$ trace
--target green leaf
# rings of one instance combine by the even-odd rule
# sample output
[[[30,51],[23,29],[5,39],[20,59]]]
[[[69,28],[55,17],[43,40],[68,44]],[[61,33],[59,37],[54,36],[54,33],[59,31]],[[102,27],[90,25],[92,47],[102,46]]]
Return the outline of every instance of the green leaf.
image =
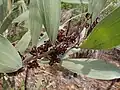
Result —
[[[63,2],[67,3],[78,4],[82,3],[87,4],[89,3],[88,0],[60,0]]]
[[[7,10],[7,0],[0,0],[2,3],[0,6],[0,21],[4,21],[3,20],[7,13],[6,14]]]
[[[80,47],[83,48],[98,49],[110,49],[120,44],[120,7],[115,10],[109,15],[105,18],[99,23],[98,24],[93,30],[93,32],[90,32],[92,33],[88,36],[87,41],[86,39]]]
[[[108,0],[89,0],[88,11],[88,12],[92,14],[92,21],[95,21],[96,17],[100,14],[101,11],[104,7],[107,1]]]
[[[3,3],[3,2],[4,1],[0,0],[0,5],[4,4]]]
[[[110,63],[106,63],[104,60],[90,59],[68,59],[70,60],[65,60],[62,62],[62,66],[71,71],[79,74],[84,75],[91,78],[105,80],[109,80],[113,79],[120,78],[120,68],[119,68],[114,65]]]
[[[39,12],[38,4],[36,3],[38,3],[37,0],[31,0],[30,4],[29,15],[29,26],[31,31],[32,45],[32,46],[36,46],[39,38],[40,32],[42,28],[42,18]],[[41,1],[42,0],[40,0],[40,1]]]
[[[0,27],[0,34],[1,34],[7,29],[14,19],[18,16],[19,12],[19,10],[17,9],[12,11],[10,11],[12,12],[8,14],[8,17],[7,15],[3,21],[2,25]]]
[[[8,73],[16,71],[22,67],[22,61],[17,51],[16,50],[8,40],[1,35],[0,36],[0,73]]]
[[[4,17],[3,14],[3,8],[1,4],[0,9],[0,26],[1,24],[1,23]]]
[[[17,46],[15,46],[17,50],[21,53],[25,53],[23,52],[27,49],[31,39],[30,31],[27,31],[21,39],[16,45]]]
[[[21,22],[29,20],[29,10],[26,11],[21,14],[15,19],[14,18],[13,23],[17,22]]]
[[[57,36],[60,23],[60,16],[61,2],[60,0],[38,0],[39,4],[38,2],[39,6],[40,9],[39,10],[41,15],[43,19],[43,23],[47,32],[48,36],[52,43],[54,43],[56,40]]]

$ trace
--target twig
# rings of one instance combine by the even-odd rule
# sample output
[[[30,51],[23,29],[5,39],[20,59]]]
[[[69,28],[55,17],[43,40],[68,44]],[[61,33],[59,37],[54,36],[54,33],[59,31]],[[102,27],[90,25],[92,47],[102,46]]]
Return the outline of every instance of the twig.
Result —
[[[2,90],[2,80],[0,78],[0,90]]]
[[[23,65],[25,65],[30,61],[34,59],[34,56],[30,56],[30,57],[25,59],[24,61],[23,59]]]
[[[62,27],[66,25],[65,24],[69,22],[69,21],[78,17],[79,17],[83,16],[81,15],[86,13],[84,13],[77,15],[69,19],[63,24],[62,23]]]
[[[32,56],[24,60],[23,63],[25,65],[32,60],[41,59],[39,58],[45,57],[49,54],[55,51],[53,50],[51,50],[47,52],[43,52],[45,53],[38,55],[40,56]]]
[[[113,80],[111,84],[108,86],[106,90],[111,90],[113,85],[114,85],[117,80]]]
[[[27,90],[28,80],[28,76],[29,70],[27,65],[27,67],[25,79],[25,87],[24,85],[25,90]]]
[[[71,19],[68,23],[68,28],[67,29],[66,36],[67,36],[70,29]],[[70,16],[70,18],[71,18],[71,17]]]

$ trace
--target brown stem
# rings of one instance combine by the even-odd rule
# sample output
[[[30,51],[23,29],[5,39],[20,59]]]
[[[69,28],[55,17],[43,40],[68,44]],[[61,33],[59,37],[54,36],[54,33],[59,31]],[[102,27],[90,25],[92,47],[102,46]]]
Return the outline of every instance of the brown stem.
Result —
[[[45,53],[38,55],[40,56],[32,56],[24,60],[23,63],[25,65],[32,60],[41,59],[39,58],[45,57],[49,54],[55,51],[53,50],[51,50],[47,52],[43,52]]]
[[[25,89],[26,90],[27,90],[28,80],[28,75],[29,71],[28,67],[27,67],[25,79],[25,87],[24,85]]]
[[[2,80],[0,78],[0,90],[2,90]]]
[[[23,60],[23,64],[25,65],[30,61],[34,59],[34,56],[30,56],[32,57],[26,58],[27,59]]]
[[[113,86],[117,80],[113,80],[109,86],[108,86],[106,90],[111,90]]]
[[[71,19],[68,23],[68,28],[67,29],[66,36],[67,36],[70,29]]]

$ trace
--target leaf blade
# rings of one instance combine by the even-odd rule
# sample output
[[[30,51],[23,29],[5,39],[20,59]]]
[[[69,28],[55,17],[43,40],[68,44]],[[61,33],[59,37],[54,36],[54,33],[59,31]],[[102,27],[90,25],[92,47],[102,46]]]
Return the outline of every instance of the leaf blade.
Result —
[[[92,59],[66,59],[68,60],[64,60],[62,63],[62,66],[71,71],[79,74],[84,75],[91,78],[105,80],[109,80],[113,79],[120,78],[120,68],[119,68],[114,65],[110,63],[106,63],[104,60]]]
[[[2,2],[4,1],[0,0],[0,6],[4,3]]]
[[[0,73],[6,73],[13,72],[17,70],[22,67],[22,61],[17,51],[16,50],[11,44],[8,40],[1,35],[0,36],[0,50],[1,48],[0,53]]]
[[[38,1],[39,3],[38,4],[40,9],[39,10],[41,14],[41,15],[43,18],[43,23],[49,38],[52,43],[54,43],[56,40],[59,27],[60,21],[60,15],[61,5],[61,1],[59,0],[40,0]]]
[[[38,10],[39,9],[38,6],[37,2],[38,4],[37,0],[31,0],[30,4],[29,17],[29,27],[31,31],[32,45],[32,46],[36,46],[37,44],[40,33],[40,32],[42,28],[42,18]]]
[[[96,18],[100,13],[101,11],[104,7],[107,1],[108,0],[98,0],[100,1],[94,0],[89,0],[88,11],[88,12],[92,14],[92,22],[94,22]]]
[[[18,15],[19,14],[19,10],[17,9],[13,11],[7,16],[6,17],[3,21],[2,25],[0,27],[0,34],[2,34],[8,27],[12,22]]]
[[[29,19],[29,10],[26,11],[21,14],[16,18],[13,20],[13,23],[18,22],[28,21]]]
[[[23,36],[19,42],[15,45],[15,47],[20,53],[24,53],[24,52],[27,48],[30,42],[31,38],[30,31],[27,31]]]
[[[120,7],[119,7],[110,14],[99,23],[98,24],[93,30],[93,31],[83,43],[80,47],[83,48],[98,49],[110,49],[115,47],[120,44],[120,32],[118,30],[120,29],[119,24],[120,26],[120,15],[119,17],[120,11]]]

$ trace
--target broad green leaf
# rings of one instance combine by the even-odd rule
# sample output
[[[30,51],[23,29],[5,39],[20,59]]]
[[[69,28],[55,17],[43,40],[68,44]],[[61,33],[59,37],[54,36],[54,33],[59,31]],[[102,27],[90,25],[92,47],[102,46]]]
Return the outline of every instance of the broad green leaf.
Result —
[[[16,50],[8,40],[1,35],[0,36],[0,73],[8,73],[16,71],[22,67],[22,61],[17,51]]]
[[[36,46],[39,38],[40,32],[42,28],[42,18],[39,12],[38,4],[36,3],[38,3],[37,0],[31,0],[30,4],[29,15],[29,26],[31,31],[32,45],[32,46]],[[41,1],[42,0],[40,0],[40,1]]]
[[[62,2],[75,4],[80,4],[81,3],[88,4],[90,2],[87,0],[61,0]]]
[[[23,36],[19,42],[17,43],[15,47],[16,47],[16,49],[21,53],[25,53],[23,52],[27,49],[31,39],[31,36],[30,31],[27,31]]]
[[[48,36],[52,43],[54,43],[56,40],[57,36],[60,23],[60,12],[61,6],[60,8],[61,2],[60,0],[38,0],[39,4],[38,2],[39,6],[40,9],[39,10],[41,15],[43,19],[43,23],[47,32]]]
[[[7,13],[6,14],[7,10],[7,0],[0,0],[2,3],[2,5],[0,5],[0,21],[4,21],[3,20]]]
[[[88,12],[92,14],[92,21],[94,21],[98,15],[99,15],[101,11],[104,7],[106,3],[107,0],[89,0],[88,11]]]
[[[26,11],[21,14],[15,19],[14,18],[13,23],[16,22],[21,22],[29,20],[29,10]]]
[[[0,5],[4,4],[3,3],[3,2],[4,1],[0,0]]]
[[[3,8],[1,4],[0,9],[0,21],[1,23],[4,17],[3,16]],[[0,25],[1,25],[1,24],[0,23]]]
[[[98,24],[93,30],[93,32],[90,32],[92,33],[88,36],[87,41],[86,39],[80,47],[83,48],[100,49],[110,49],[120,44],[120,30],[119,32],[120,28],[120,7],[119,7],[110,14],[100,22]]]
[[[17,9],[12,11],[10,11],[12,12],[8,14],[3,21],[2,25],[0,27],[0,34],[1,34],[7,29],[14,19],[18,16],[19,12],[19,10]]]
[[[75,73],[77,73],[83,75],[84,75],[91,78],[105,80],[109,80],[113,79],[120,78],[120,68],[119,68],[114,65],[110,63],[105,62],[104,60],[90,59],[67,59],[69,60],[65,60],[62,62],[62,66],[71,71]]]

